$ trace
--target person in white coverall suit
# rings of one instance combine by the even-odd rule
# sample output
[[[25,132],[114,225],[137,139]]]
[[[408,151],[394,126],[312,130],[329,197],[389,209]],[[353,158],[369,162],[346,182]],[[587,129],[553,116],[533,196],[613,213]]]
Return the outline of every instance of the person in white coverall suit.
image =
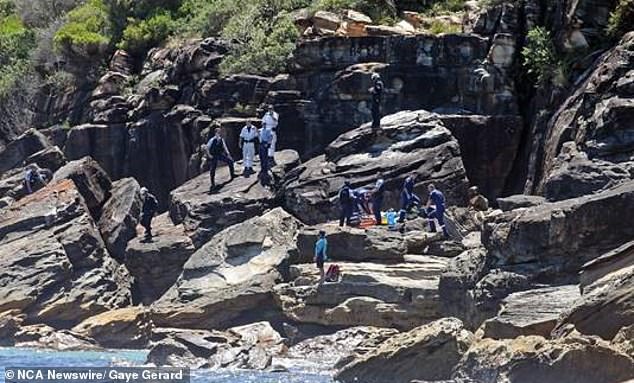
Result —
[[[274,165],[274,156],[276,149],[277,136],[277,132],[276,132],[279,120],[279,116],[277,112],[275,112],[273,105],[269,105],[268,110],[262,119],[262,127],[267,128],[271,130],[273,134],[273,138],[268,149],[269,163]]]
[[[242,150],[243,154],[244,175],[247,177],[254,173],[253,166],[255,154],[255,142],[258,137],[258,132],[257,128],[253,125],[251,121],[247,121],[246,125],[242,129],[240,135],[240,146]]]

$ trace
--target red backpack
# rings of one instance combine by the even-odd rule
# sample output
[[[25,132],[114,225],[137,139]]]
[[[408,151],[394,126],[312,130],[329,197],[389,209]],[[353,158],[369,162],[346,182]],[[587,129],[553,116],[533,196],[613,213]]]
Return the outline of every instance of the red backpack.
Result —
[[[340,269],[338,265],[334,264],[329,267],[325,276],[325,280],[328,282],[338,282],[340,277]]]

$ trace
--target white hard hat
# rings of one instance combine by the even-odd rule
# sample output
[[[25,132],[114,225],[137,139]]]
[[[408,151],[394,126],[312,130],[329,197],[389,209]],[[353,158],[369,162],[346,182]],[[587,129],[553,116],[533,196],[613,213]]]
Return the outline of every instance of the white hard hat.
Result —
[[[146,187],[142,187],[140,190],[140,192],[142,195],[148,193],[148,189]]]

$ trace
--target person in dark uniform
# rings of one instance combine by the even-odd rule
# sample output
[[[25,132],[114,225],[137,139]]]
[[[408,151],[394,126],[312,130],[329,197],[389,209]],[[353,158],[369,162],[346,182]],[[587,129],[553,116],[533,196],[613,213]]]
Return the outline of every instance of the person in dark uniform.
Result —
[[[215,188],[215,173],[219,161],[225,162],[229,167],[231,179],[232,181],[235,177],[234,168],[234,163],[226,144],[225,140],[221,136],[221,128],[215,128],[215,134],[208,142],[206,146],[207,154],[210,161],[210,187],[209,191],[212,192]]]
[[[445,203],[445,198],[443,194],[439,189],[438,191],[432,183],[428,187],[429,192],[429,196],[427,204],[427,217],[429,220],[430,232],[436,232],[436,227],[434,219],[438,221],[442,228],[444,236],[448,238],[448,233],[444,221],[444,213],[446,208]],[[432,208],[431,206],[435,206]]]
[[[381,211],[383,203],[385,187],[385,182],[381,173],[379,173],[377,181],[374,188],[372,192],[372,206],[375,219],[377,225],[382,225],[382,220]]]
[[[146,187],[142,187],[140,191],[142,202],[142,210],[140,222],[145,229],[145,234],[144,241],[150,241],[153,236],[151,226],[152,220],[158,208],[158,202],[155,196],[150,193]]]
[[[354,200],[351,189],[349,180],[345,180],[343,187],[339,190],[339,201],[341,210],[339,224],[340,228],[344,226],[344,224],[350,226],[350,222],[353,212],[353,200]]]
[[[372,129],[375,133],[380,130],[381,111],[380,110],[384,89],[384,85],[381,79],[381,76],[377,73],[373,73],[372,78],[373,86],[369,89],[372,97],[371,109],[372,113]]]

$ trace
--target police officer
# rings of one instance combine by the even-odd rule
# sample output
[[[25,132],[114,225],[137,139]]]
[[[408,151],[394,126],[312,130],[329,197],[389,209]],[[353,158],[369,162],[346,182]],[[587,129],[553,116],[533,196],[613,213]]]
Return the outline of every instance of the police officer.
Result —
[[[258,131],[253,125],[250,119],[242,129],[240,135],[240,140],[239,145],[242,150],[243,154],[244,166],[244,174],[247,178],[250,174],[254,173],[253,169],[253,165],[255,154],[255,142],[258,136]]]
[[[429,218],[429,224],[431,232],[436,232],[436,227],[434,219],[438,221],[442,228],[444,236],[448,238],[448,233],[444,222],[445,202],[445,198],[443,194],[439,189],[438,191],[432,183],[428,187],[429,192],[429,196],[427,204],[427,218]],[[434,208],[431,207],[433,204]]]
[[[225,140],[221,136],[221,128],[215,128],[215,134],[208,142],[206,146],[207,154],[210,161],[210,193],[215,189],[215,173],[219,161],[225,162],[229,167],[231,179],[232,181],[235,177],[234,172],[234,163],[226,144]]]
[[[269,105],[267,111],[262,119],[262,127],[270,129],[272,136],[269,145],[268,151],[269,163],[274,165],[274,154],[276,150],[277,136],[277,129],[279,122],[279,116],[277,112],[275,112],[273,105]]]
[[[142,210],[140,222],[145,229],[145,234],[144,241],[150,241],[152,237],[152,228],[151,226],[152,220],[158,208],[158,202],[155,196],[150,193],[146,187],[142,187],[140,191],[142,202]]]
[[[269,176],[269,151],[273,137],[273,133],[267,124],[262,126],[259,133],[259,155],[261,167],[259,178],[262,185],[264,186],[268,185],[270,181]]]
[[[379,172],[377,181],[374,188],[372,192],[372,202],[373,200],[372,207],[377,226],[382,224],[381,213],[383,202],[385,187],[385,182],[383,176]]]
[[[351,188],[349,180],[345,180],[343,187],[339,190],[339,197],[340,209],[341,207],[339,226],[343,228],[344,224],[349,226],[350,222],[353,212],[353,207],[354,199]]]
[[[375,133],[380,130],[380,121],[381,117],[380,108],[383,94],[384,90],[384,85],[381,79],[381,76],[377,73],[372,73],[372,79],[373,85],[370,89],[370,93],[372,97],[371,105],[372,117],[372,129]]]

